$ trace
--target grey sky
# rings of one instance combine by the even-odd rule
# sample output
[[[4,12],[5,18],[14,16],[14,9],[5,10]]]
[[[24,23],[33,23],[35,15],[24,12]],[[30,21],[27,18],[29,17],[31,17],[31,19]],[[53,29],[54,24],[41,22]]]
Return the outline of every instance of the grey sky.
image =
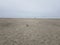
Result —
[[[60,0],[0,0],[0,17],[4,17],[4,18],[8,17],[11,18],[9,17],[14,18],[16,17],[21,18],[25,18],[23,17],[27,18],[34,17],[39,17],[37,18],[42,17],[59,17],[60,19]]]

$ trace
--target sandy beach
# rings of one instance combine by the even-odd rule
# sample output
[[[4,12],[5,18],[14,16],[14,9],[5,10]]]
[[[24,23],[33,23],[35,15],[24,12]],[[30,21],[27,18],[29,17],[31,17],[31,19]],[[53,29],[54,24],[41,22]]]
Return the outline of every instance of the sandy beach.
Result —
[[[7,18],[3,19],[5,18],[1,18],[0,21],[0,45],[60,45],[60,19],[34,19],[36,18],[32,19],[27,19],[29,18],[24,19],[22,18],[14,19],[10,18],[12,19]]]

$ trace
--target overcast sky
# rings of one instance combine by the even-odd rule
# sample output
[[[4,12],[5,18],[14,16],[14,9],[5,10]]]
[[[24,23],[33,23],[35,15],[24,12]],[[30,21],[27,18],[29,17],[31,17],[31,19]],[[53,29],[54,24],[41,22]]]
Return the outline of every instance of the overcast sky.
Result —
[[[3,18],[7,18],[5,17],[10,18],[35,18],[48,17],[46,18],[50,17],[53,18],[51,17],[55,18],[54,17],[58,18],[56,17],[60,18],[60,0],[0,0],[0,17]]]

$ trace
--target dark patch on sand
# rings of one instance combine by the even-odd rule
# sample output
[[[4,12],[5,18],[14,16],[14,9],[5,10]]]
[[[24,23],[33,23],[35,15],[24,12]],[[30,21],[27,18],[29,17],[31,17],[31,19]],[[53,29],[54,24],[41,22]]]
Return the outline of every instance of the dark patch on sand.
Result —
[[[29,27],[28,23],[27,25],[26,23],[26,27]]]
[[[12,23],[11,23],[5,22],[7,23],[0,23],[0,26],[3,27],[8,27],[12,25]]]

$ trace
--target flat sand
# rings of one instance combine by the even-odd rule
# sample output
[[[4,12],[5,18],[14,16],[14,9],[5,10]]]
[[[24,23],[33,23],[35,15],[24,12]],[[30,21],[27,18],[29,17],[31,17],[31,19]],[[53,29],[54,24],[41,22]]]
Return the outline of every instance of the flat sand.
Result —
[[[22,18],[18,19],[11,19],[13,18],[9,19],[8,18],[4,19],[0,19],[0,45],[60,45],[60,19],[31,19],[25,18],[27,19],[20,19]]]

